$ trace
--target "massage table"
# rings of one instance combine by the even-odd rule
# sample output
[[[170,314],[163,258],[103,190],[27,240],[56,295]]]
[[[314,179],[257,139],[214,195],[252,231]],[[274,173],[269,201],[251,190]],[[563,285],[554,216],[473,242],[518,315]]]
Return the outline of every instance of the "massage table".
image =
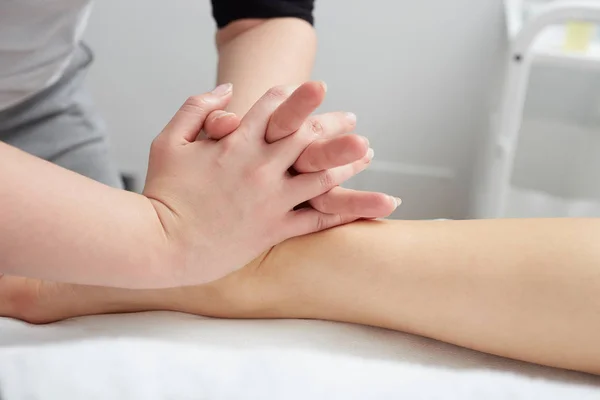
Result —
[[[215,399],[460,399],[575,399],[579,400],[600,399],[600,377],[514,361],[407,334],[383,329],[332,322],[296,320],[221,320],[168,312],[144,313],[82,317],[48,325],[36,326],[8,318],[0,318],[0,400],[38,399],[128,399]]]

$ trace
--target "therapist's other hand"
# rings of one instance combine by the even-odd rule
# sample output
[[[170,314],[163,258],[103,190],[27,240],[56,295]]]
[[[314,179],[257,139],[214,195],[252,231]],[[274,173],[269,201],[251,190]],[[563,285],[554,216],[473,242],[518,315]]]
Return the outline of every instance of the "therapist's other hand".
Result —
[[[253,106],[235,131],[219,141],[196,139],[209,113],[224,108],[231,97],[231,86],[224,85],[209,93],[188,99],[152,144],[146,183],[143,193],[151,202],[161,223],[165,238],[174,253],[179,255],[172,267],[174,284],[179,285],[200,284],[218,279],[246,264],[268,248],[289,238],[327,229],[347,222],[352,219],[326,214],[310,209],[294,211],[295,206],[322,195],[367,167],[370,160],[366,157],[349,164],[323,171],[292,176],[287,171],[310,144],[317,139],[310,130],[300,130],[270,145],[264,140],[271,116],[284,99],[277,89],[271,90]]]
[[[294,163],[293,168],[297,173],[312,173],[342,166],[369,157],[369,144],[366,138],[350,133],[356,128],[356,115],[349,113],[328,113],[314,116],[310,115],[323,101],[326,91],[325,86],[319,82],[307,82],[294,91],[284,88],[278,88],[276,95],[285,100],[271,116],[265,137],[268,142],[272,143],[282,139],[299,130],[305,131],[315,139]],[[389,216],[400,204],[400,200],[381,193],[356,191],[335,186],[331,191],[310,200],[309,204],[315,209],[323,213],[340,215],[340,219],[381,218]],[[207,137],[218,140],[233,132],[241,124],[238,115],[221,110],[213,112],[208,116],[204,128]]]

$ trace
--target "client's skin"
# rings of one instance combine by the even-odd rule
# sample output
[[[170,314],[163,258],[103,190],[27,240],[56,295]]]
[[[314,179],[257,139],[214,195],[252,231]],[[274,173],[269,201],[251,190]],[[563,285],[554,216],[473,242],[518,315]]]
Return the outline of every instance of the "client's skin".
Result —
[[[600,247],[597,242],[600,235],[600,219],[437,221],[423,222],[377,221],[361,222],[289,240],[276,246],[242,269],[225,278],[207,285],[175,289],[134,291],[49,283],[6,276],[0,280],[0,289],[10,301],[0,302],[0,314],[36,323],[45,323],[81,315],[159,310],[169,310],[222,318],[299,318],[341,321],[382,327],[421,335],[481,351],[550,366],[600,374]]]

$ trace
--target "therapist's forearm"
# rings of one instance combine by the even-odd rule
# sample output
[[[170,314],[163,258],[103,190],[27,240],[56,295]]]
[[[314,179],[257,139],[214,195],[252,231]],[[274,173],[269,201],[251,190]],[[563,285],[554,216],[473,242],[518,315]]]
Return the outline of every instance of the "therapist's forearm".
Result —
[[[0,273],[77,283],[133,287],[140,281],[148,281],[149,276],[158,277],[172,259],[168,257],[167,244],[156,212],[149,200],[143,196],[111,188],[42,160],[0,142]]]
[[[217,33],[217,46],[219,55],[218,76],[219,83],[229,82],[234,84],[235,95],[228,108],[229,111],[242,115],[246,113],[257,100],[271,87],[279,85],[297,85],[309,79],[313,67],[316,49],[316,35],[313,27],[305,21],[294,18],[276,18],[265,20],[242,20],[231,23]]]

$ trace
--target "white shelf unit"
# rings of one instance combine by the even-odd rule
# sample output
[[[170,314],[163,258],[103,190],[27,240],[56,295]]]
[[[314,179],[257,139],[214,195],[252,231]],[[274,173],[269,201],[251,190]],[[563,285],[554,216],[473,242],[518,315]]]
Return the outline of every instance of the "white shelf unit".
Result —
[[[574,199],[571,203],[572,208],[580,211],[568,211],[569,205],[560,203],[568,200],[553,197],[549,194],[511,185],[517,148],[530,75],[534,63],[545,63],[573,68],[592,69],[600,71],[600,43],[594,39],[585,52],[575,53],[565,52],[563,48],[566,26],[568,22],[587,22],[600,25],[600,0],[576,1],[556,1],[536,2],[537,8],[532,12],[526,12],[527,3],[520,0],[505,0],[505,5],[510,48],[504,91],[497,120],[485,147],[482,167],[475,191],[473,216],[477,218],[497,218],[509,216],[536,216],[541,209],[554,203],[553,210],[559,210],[560,216],[577,216],[600,215],[600,203],[591,202],[587,199]],[[516,215],[510,211],[516,201],[526,202],[529,198],[531,213],[523,213]]]

